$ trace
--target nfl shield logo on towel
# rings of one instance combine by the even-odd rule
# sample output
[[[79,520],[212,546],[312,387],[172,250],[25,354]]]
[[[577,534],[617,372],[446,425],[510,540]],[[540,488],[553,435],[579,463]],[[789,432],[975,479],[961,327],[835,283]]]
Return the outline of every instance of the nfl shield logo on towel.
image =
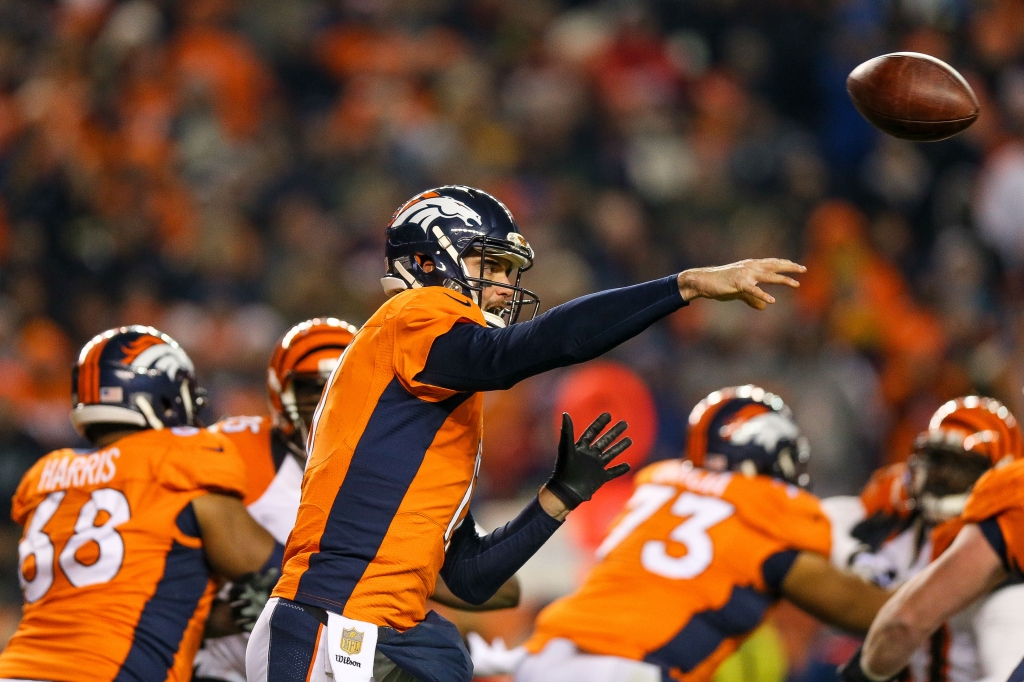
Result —
[[[342,636],[340,644],[341,650],[350,655],[357,655],[361,651],[364,634],[354,628],[348,629],[342,629]]]

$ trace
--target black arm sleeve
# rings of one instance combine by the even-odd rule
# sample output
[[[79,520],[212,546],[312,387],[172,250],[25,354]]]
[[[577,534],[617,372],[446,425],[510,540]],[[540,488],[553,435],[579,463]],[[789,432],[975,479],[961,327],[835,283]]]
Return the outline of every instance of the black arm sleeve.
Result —
[[[547,540],[562,524],[547,514],[536,498],[515,519],[485,536],[479,536],[471,512],[467,515],[453,536],[440,574],[453,594],[465,601],[475,605],[483,604],[498,591]]]
[[[677,276],[673,276],[634,286],[606,291],[582,297],[551,309],[533,320],[498,329],[471,324],[457,324],[449,331],[434,340],[424,368],[416,377],[417,381],[457,391],[481,391],[506,389],[526,378],[552,369],[582,362],[595,358],[638,334],[657,321],[686,305],[678,289]]]

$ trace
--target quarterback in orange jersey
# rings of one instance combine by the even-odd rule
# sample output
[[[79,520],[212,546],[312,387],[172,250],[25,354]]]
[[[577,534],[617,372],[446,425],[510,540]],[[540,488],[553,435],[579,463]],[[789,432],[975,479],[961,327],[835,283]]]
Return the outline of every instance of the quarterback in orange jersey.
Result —
[[[357,331],[351,324],[332,318],[314,318],[293,326],[279,340],[268,364],[267,387],[272,416],[236,416],[223,419],[209,428],[233,441],[245,464],[247,488],[243,501],[251,515],[281,543],[285,542],[293,526],[299,505],[303,470],[306,458],[305,445],[313,415],[327,380]],[[215,601],[216,623],[208,624],[207,637],[195,658],[194,682],[245,682],[245,653],[248,636],[224,623],[227,601]],[[266,575],[263,588],[253,582],[238,586],[226,586],[238,620],[250,618],[249,628],[265,604],[278,573]],[[431,598],[454,608],[511,608],[519,603],[519,582],[513,577],[494,597],[481,607],[473,607],[452,596],[439,581]],[[222,636],[209,636],[218,627]]]
[[[896,536],[880,550],[897,570],[902,586],[880,612],[861,651],[841,671],[845,680],[882,680],[896,677],[908,665],[916,679],[924,677],[918,669],[920,658],[929,657],[928,679],[989,680],[1024,679],[1024,669],[1017,666],[1024,653],[1024,589],[1020,584],[1020,557],[1024,556],[1024,497],[1020,493],[1024,477],[1021,458],[1024,453],[1020,428],[1007,408],[994,399],[971,396],[948,402],[934,415],[928,431],[920,435],[911,468],[916,470],[912,485],[914,513],[935,528],[919,544],[928,555],[907,565],[906,552],[897,552],[900,536]],[[1007,583],[1010,574],[1018,578]]]
[[[309,457],[296,525],[289,539],[283,573],[246,649],[249,682],[319,679],[328,664],[336,679],[378,680],[398,669],[396,679],[455,682],[471,679],[471,661],[454,626],[425,608],[438,572],[455,595],[473,604],[485,601],[548,539],[571,509],[627,467],[606,468],[623,424],[598,437],[610,418],[604,418],[575,443],[571,424],[565,425],[552,478],[517,518],[489,535],[479,537],[469,511],[481,454],[483,391],[507,388],[530,376],[597,357],[698,297],[742,300],[759,309],[774,301],[758,284],[798,285],[784,273],[803,272],[802,266],[773,258],[694,270],[644,284],[582,297],[522,323],[517,319],[540,301],[520,285],[520,275],[533,264],[533,252],[506,207],[481,190],[452,185],[421,193],[398,209],[386,230],[386,291],[392,296],[360,330],[328,384],[310,435]]]
[[[1005,465],[1024,456],[1024,444],[1017,420],[1002,403],[991,398],[968,396],[947,402],[934,413],[927,430],[919,434],[909,464],[892,465],[877,472],[845,519],[836,519],[834,498],[823,502],[834,510],[830,517],[836,526],[852,526],[848,555],[834,554],[837,564],[848,567],[886,588],[896,588],[920,572],[947,547],[964,524],[959,518],[973,485],[985,471]],[[913,680],[968,682],[979,680],[1005,680],[1024,653],[1024,585],[1007,583],[979,599],[945,623],[912,657],[909,668]]]
[[[214,591],[210,570],[229,579],[260,570],[274,561],[274,540],[248,516],[242,503],[246,473],[231,441],[193,426],[204,395],[196,385],[192,362],[173,339],[147,326],[116,328],[96,337],[81,350],[73,377],[73,423],[94,447],[86,450],[62,449],[45,456],[25,475],[12,502],[13,518],[25,528],[19,547],[21,583],[25,601],[21,623],[0,659],[0,679],[97,682],[119,680],[188,681]]]
[[[831,527],[816,498],[800,488],[806,484],[807,445],[781,398],[749,384],[712,393],[692,410],[685,459],[655,463],[636,474],[635,492],[597,552],[599,560],[579,590],[545,608],[538,617],[535,632],[525,646],[530,655],[518,668],[515,682],[658,682],[669,679],[694,682],[711,680],[717,668],[763,620],[768,607],[783,596],[821,620],[854,632],[865,632],[888,593],[829,564]]]

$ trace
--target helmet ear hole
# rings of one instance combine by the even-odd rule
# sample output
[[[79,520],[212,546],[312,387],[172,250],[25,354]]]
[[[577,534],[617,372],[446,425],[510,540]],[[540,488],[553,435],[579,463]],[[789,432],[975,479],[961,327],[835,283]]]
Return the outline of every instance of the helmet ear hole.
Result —
[[[422,271],[428,274],[434,271],[435,265],[433,258],[427,255],[421,254],[416,254],[415,257],[417,263]]]

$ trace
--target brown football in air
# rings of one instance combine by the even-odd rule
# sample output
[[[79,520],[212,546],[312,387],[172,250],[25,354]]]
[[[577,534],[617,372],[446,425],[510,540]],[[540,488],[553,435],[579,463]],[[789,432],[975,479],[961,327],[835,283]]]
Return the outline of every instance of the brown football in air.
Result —
[[[847,90],[858,111],[872,124],[883,131],[898,138],[919,141],[936,141],[948,138],[968,128],[979,116],[979,101],[969,85],[959,73],[941,60],[924,54],[909,52],[900,52],[880,56],[867,61],[855,68],[847,78]]]

